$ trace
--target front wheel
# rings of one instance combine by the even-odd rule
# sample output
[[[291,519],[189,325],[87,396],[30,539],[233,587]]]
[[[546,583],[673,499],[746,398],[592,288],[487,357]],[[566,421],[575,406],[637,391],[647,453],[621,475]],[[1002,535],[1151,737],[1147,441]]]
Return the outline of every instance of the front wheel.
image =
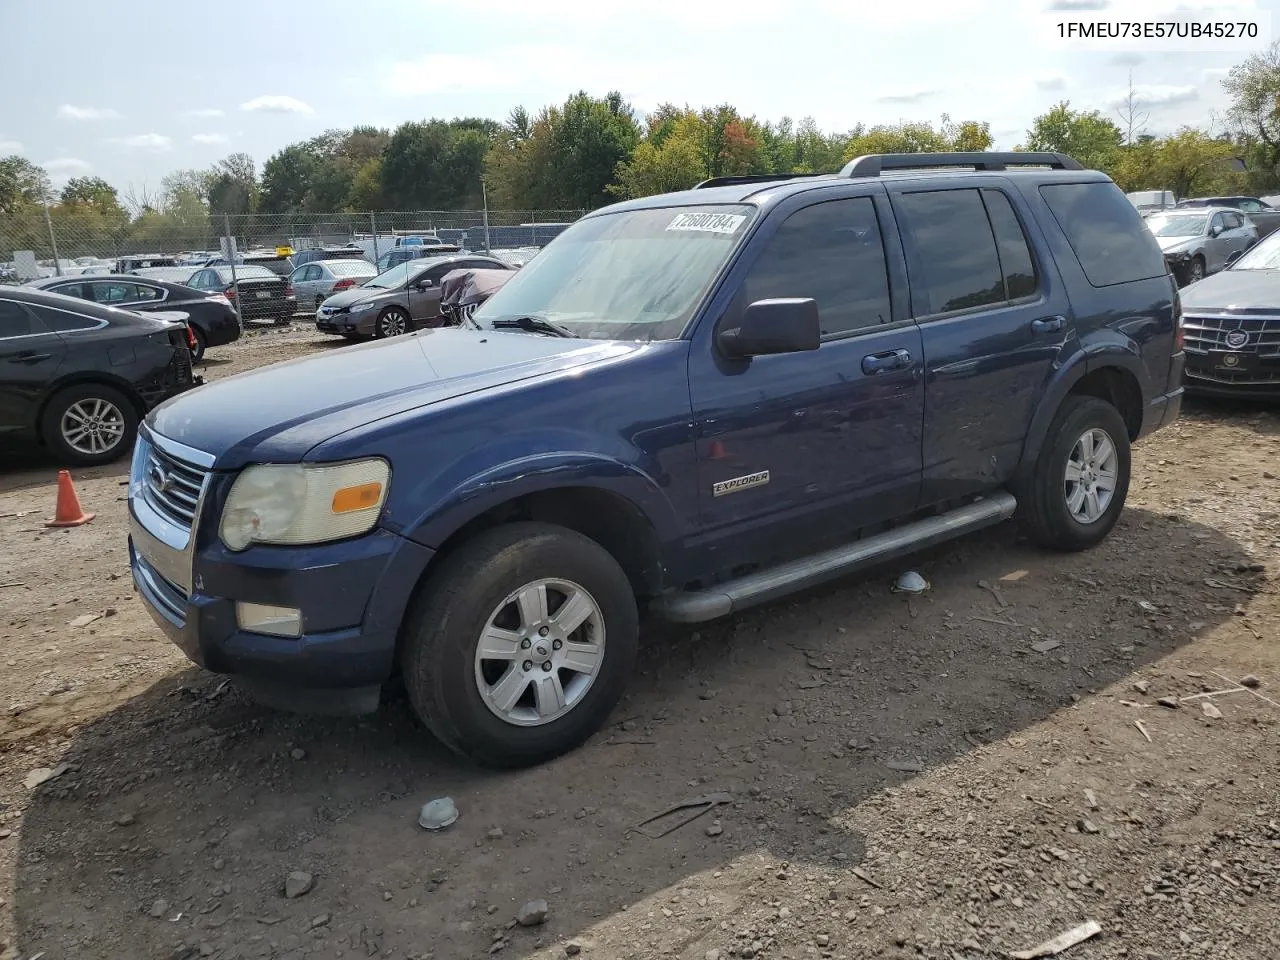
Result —
[[[1103,540],[1114,526],[1124,506],[1130,479],[1131,453],[1127,428],[1118,411],[1110,404],[1095,397],[1071,396],[1063,403],[1052,424],[1022,502],[1024,525],[1031,537],[1043,546],[1070,552],[1089,548]]]
[[[426,582],[406,622],[400,661],[410,701],[425,725],[449,748],[483,765],[504,768],[532,766],[574,749],[599,729],[617,702],[633,669],[638,642],[638,611],[629,580],[614,558],[596,542],[571,530],[543,523],[522,522],[504,525],[481,534],[458,548]]]
[[[409,316],[403,309],[396,307],[390,307],[383,311],[375,321],[375,337],[382,338],[398,336],[407,332],[409,321]]]
[[[1188,285],[1203,280],[1206,274],[1206,267],[1204,259],[1199,256],[1195,256],[1192,260],[1187,269],[1187,281]]]

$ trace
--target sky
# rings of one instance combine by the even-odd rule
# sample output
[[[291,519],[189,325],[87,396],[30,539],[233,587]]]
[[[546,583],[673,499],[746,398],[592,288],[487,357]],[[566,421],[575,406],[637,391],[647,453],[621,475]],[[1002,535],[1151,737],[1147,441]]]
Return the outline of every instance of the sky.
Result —
[[[1052,23],[1090,15],[1155,20],[1188,0],[794,0],[787,3],[656,0],[623,4],[605,0],[486,0],[482,5],[405,0],[319,0],[283,5],[227,0],[193,4],[137,0],[106,6],[97,0],[3,0],[6,41],[0,63],[0,156],[16,152],[47,168],[56,187],[72,176],[99,175],[124,192],[156,191],[169,170],[206,166],[231,152],[247,152],[261,165],[277,149],[329,129],[368,124],[387,127],[428,117],[483,116],[501,120],[518,104],[533,112],[582,88],[598,96],[617,88],[641,114],[666,101],[700,107],[727,102],[760,120],[812,116],[825,131],[906,120],[989,120],[998,149],[1021,143],[1033,118],[1061,100],[1112,116],[1132,77],[1150,133],[1166,133],[1185,123],[1205,127],[1226,107],[1220,79],[1249,52],[1223,44],[1127,44],[1081,49],[1052,36]],[[1261,15],[1263,31],[1247,49],[1262,49],[1270,40],[1268,16],[1280,27],[1280,0],[1193,0],[1216,19]]]

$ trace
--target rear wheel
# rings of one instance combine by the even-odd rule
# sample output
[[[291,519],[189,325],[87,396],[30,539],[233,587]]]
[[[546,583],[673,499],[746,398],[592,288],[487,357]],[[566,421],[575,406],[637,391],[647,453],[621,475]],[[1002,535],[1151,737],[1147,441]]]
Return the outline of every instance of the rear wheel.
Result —
[[[207,338],[203,331],[197,327],[193,326],[191,328],[194,344],[191,348],[191,356],[193,363],[201,363],[207,347]]]
[[[593,540],[565,528],[541,523],[514,523],[491,529],[459,547],[427,581],[406,622],[401,658],[405,686],[411,702],[424,724],[451,749],[484,765],[509,768],[535,765],[575,748],[599,729],[617,702],[633,668],[638,640],[638,612],[629,580],[613,557]]]
[[[1199,256],[1195,256],[1192,260],[1187,269],[1187,284],[1198,282],[1206,276],[1206,267],[1204,259]]]
[[[137,432],[138,414],[133,404],[118,390],[104,384],[82,384],[65,389],[54,396],[46,407],[42,416],[41,431],[45,443],[60,461],[77,466],[93,466],[115,461],[131,449]]]
[[[1130,478],[1131,454],[1127,427],[1116,408],[1095,397],[1073,396],[1067,398],[1054,420],[1021,504],[1023,511],[1022,520],[1030,536],[1044,547],[1068,551],[1087,549],[1102,541],[1114,526],[1124,506]]]

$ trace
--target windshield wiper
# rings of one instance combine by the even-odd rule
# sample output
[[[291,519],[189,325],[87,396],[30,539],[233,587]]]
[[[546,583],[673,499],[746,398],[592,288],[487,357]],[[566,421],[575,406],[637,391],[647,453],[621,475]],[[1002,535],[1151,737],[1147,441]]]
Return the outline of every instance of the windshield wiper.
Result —
[[[520,329],[530,332],[545,333],[560,337],[576,338],[576,334],[567,328],[544,318],[535,316],[527,316],[518,318],[500,319],[491,321],[491,327],[495,329]]]

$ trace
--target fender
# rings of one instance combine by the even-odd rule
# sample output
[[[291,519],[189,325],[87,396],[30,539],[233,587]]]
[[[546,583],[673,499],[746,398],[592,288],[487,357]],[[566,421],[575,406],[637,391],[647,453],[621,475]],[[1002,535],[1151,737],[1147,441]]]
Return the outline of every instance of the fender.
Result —
[[[446,491],[441,499],[418,506],[415,518],[400,531],[402,535],[435,550],[453,533],[471,520],[500,504],[531,493],[573,486],[591,487],[614,493],[631,503],[651,524],[660,543],[667,544],[678,538],[679,521],[673,505],[654,478],[636,466],[594,453],[565,451],[544,453],[499,464]]]
[[[1088,342],[1057,371],[1049,382],[1035,410],[1026,438],[1016,477],[1020,481],[1028,478],[1040,453],[1050,425],[1065,398],[1082,378],[1098,370],[1110,367],[1122,369],[1134,375],[1143,391],[1144,403],[1148,393],[1145,387],[1146,373],[1133,341],[1119,336]]]

